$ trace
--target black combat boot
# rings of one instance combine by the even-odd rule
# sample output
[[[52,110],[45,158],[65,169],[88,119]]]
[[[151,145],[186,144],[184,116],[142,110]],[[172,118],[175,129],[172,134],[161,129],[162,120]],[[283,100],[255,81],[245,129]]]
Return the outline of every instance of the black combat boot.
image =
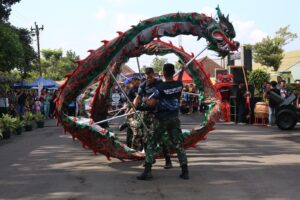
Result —
[[[157,160],[153,159],[152,165],[156,163],[156,161]],[[146,165],[146,161],[143,165],[144,168]]]
[[[144,171],[141,175],[136,178],[139,180],[151,180],[152,178],[151,170],[152,164],[148,163],[145,163],[145,167]]]
[[[186,165],[182,165],[181,167],[182,169],[182,173],[178,176],[181,178],[186,180],[190,178],[189,177],[188,166]]]
[[[165,164],[164,169],[170,169],[174,166],[172,166],[172,162],[170,156],[165,156]]]
[[[163,155],[165,159],[165,164],[164,169],[168,169],[172,168],[172,164],[168,150],[166,146],[163,146]]]

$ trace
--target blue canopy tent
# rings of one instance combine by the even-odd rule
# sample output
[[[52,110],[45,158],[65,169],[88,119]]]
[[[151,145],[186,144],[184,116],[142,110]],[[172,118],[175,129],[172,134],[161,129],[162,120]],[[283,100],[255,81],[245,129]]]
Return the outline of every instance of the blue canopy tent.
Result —
[[[31,85],[28,83],[22,82],[18,82],[13,84],[13,88],[17,89],[18,88],[31,88]]]
[[[51,79],[47,79],[48,82],[55,85],[55,86],[51,88],[56,89],[60,87],[60,85],[53,80]]]
[[[42,84],[43,88],[52,88],[56,87],[56,84],[53,83],[47,80],[42,77],[38,77],[38,79],[37,79],[28,85],[32,86],[30,87],[36,87],[36,88],[40,85],[38,84]]]

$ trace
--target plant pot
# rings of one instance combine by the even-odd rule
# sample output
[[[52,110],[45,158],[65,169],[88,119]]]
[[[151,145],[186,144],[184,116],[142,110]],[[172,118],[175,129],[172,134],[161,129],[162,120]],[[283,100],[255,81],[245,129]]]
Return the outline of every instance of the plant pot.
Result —
[[[25,125],[25,131],[32,131],[32,125]]]
[[[36,124],[37,124],[37,128],[43,128],[44,126],[44,121],[37,121]]]
[[[20,127],[16,129],[16,135],[21,135],[22,131],[22,127]]]
[[[4,131],[2,132],[3,138],[4,139],[9,139],[11,135],[11,132],[9,131]]]

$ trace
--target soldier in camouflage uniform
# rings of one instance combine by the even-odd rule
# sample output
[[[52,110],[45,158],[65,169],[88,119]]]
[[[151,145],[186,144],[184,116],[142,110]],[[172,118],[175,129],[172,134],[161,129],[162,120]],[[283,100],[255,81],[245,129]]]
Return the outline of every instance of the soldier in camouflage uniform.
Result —
[[[179,115],[180,99],[183,86],[181,81],[177,81],[173,80],[173,76],[175,72],[174,64],[166,63],[163,68],[163,74],[165,78],[165,82],[162,82],[156,86],[157,90],[155,91],[155,95],[150,99],[146,101],[146,104],[151,107],[156,107],[157,111],[155,117],[158,123],[155,123],[154,131],[149,131],[147,135],[147,146],[146,151],[145,171],[136,179],[143,180],[147,180],[152,179],[151,169],[153,161],[153,157],[157,144],[161,139],[164,133],[167,132],[170,138],[170,141],[177,154],[180,165],[182,169],[182,173],[180,174],[180,178],[185,179],[189,179],[189,176],[187,162],[187,157],[185,151],[183,147],[183,139],[181,130],[180,125]],[[179,80],[181,80],[182,72],[179,76]]]
[[[144,122],[147,127],[148,131],[145,129],[145,127],[143,132],[144,134],[143,138],[144,140],[144,148],[146,151],[147,145],[146,146],[147,141],[147,131],[153,132],[155,124],[157,124],[155,117],[155,111],[152,110],[154,109],[148,109],[150,108],[146,106],[144,102],[148,100],[149,97],[153,96],[154,92],[157,90],[156,87],[160,82],[161,84],[161,80],[155,78],[155,74],[153,68],[146,68],[145,71],[145,76],[146,80],[140,85],[138,92],[138,94],[135,99],[133,103],[137,109],[144,110],[143,112],[142,110],[142,118]],[[163,147],[163,152],[165,159],[165,164],[164,169],[168,169],[172,168],[172,164],[170,156],[167,150],[167,146],[162,143],[161,142],[161,146]],[[151,162],[154,163],[154,160]]]
[[[127,129],[127,135],[126,140],[127,146],[128,146],[136,150],[141,151],[143,148],[143,144],[142,139],[143,135],[142,126],[140,121],[137,116],[133,115],[131,115],[127,117],[127,122],[129,126]],[[128,97],[131,102],[134,100],[138,93],[138,89],[140,84],[140,79],[136,77],[133,77],[130,81],[130,88],[127,94]],[[128,104],[128,110],[130,110],[130,106]]]

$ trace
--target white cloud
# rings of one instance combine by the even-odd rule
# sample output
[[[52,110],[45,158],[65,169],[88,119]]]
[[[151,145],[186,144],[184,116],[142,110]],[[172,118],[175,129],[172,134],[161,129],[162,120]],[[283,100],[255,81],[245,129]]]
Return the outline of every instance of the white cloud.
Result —
[[[243,44],[253,44],[262,40],[262,38],[266,37],[268,34],[262,30],[258,28],[254,20],[242,20],[238,18],[233,18],[233,24],[235,28],[236,34],[236,40]],[[215,8],[211,7],[205,7],[200,10],[200,13],[203,13],[207,15],[208,16],[212,16],[213,18],[216,14],[216,12]]]
[[[115,6],[122,6],[126,4],[134,4],[140,2],[136,0],[106,0],[106,2]]]
[[[115,31],[120,31],[124,32],[130,28],[131,28],[131,25],[135,25],[137,24],[142,20],[146,19],[143,15],[139,14],[120,13],[119,13],[114,16],[113,17],[113,28],[117,30]]]
[[[269,35],[262,30],[258,28],[254,20],[248,20],[244,21],[239,19],[234,19],[233,22],[234,28],[235,26],[236,36],[236,40],[237,40],[242,44],[253,44],[262,40],[262,38],[267,37],[265,36]]]
[[[205,7],[201,9],[200,12],[201,13],[202,13],[210,17],[215,15],[216,14],[216,10],[214,8],[210,7]]]
[[[106,18],[107,14],[106,10],[102,8],[100,8],[97,10],[96,17],[97,19],[101,20],[105,18]]]
[[[269,35],[261,30],[257,29],[253,30],[250,34],[250,38],[254,43],[259,42],[263,39],[262,38],[268,37],[266,36]]]

